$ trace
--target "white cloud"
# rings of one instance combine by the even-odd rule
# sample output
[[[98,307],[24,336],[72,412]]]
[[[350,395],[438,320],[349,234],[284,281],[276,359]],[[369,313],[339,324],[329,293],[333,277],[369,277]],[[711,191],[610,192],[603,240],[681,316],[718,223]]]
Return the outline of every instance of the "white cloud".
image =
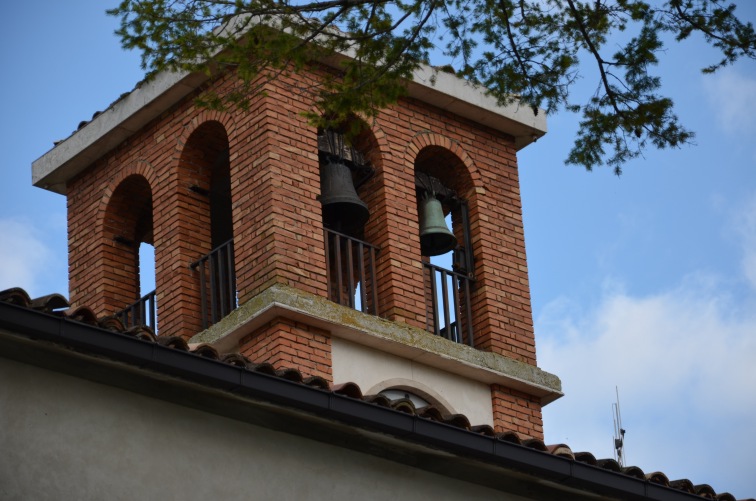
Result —
[[[564,442],[577,451],[590,451],[598,457],[612,457],[612,404],[615,400],[615,387],[619,387],[628,464],[641,467],[645,472],[664,471],[671,479],[688,478],[696,484],[709,483],[718,492],[730,491],[738,498],[755,497],[756,491],[751,450],[756,449],[756,336],[756,194],[734,215],[732,223],[743,249],[743,276],[728,280],[711,274],[691,273],[672,288],[644,296],[632,295],[614,281],[602,289],[600,303],[587,309],[564,298],[550,303],[536,320],[539,366],[561,378],[565,397],[544,408],[546,442]]]
[[[716,118],[719,123],[726,132],[750,137],[751,132],[756,124],[756,79],[744,75],[731,68],[726,68],[714,75],[708,75],[704,77],[704,87]]]
[[[0,235],[2,235],[2,244],[0,244],[0,290],[12,287],[22,287],[33,296],[57,292],[65,293],[65,289],[61,290],[40,290],[49,284],[60,283],[60,275],[65,280],[65,265],[61,256],[56,256],[45,242],[44,234],[29,222],[24,220],[7,218],[2,218],[0,222]]]
[[[545,409],[545,424],[547,443],[567,442],[574,450],[592,452],[599,457],[612,457],[612,404],[615,400],[615,386],[619,387],[624,428],[628,430],[626,438],[628,464],[640,466],[646,472],[663,471],[673,478],[689,478],[695,483],[710,483],[719,492],[728,490],[741,496],[752,496],[756,493],[751,474],[751,452],[756,446],[756,430],[753,425],[756,403],[756,308],[742,308],[728,295],[710,287],[709,281],[691,278],[678,288],[648,297],[635,297],[619,292],[610,293],[596,309],[581,316],[564,315],[567,302],[538,319],[539,366],[561,377],[566,396]]]

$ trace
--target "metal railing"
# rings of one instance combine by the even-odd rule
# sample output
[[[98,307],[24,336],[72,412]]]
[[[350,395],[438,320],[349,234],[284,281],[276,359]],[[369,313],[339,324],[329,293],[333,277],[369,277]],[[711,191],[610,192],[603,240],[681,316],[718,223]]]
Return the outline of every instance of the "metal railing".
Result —
[[[198,270],[199,274],[202,326],[203,330],[215,323],[227,315],[237,307],[236,283],[234,257],[233,238],[213,250],[198,260],[190,264],[190,268]]]
[[[328,297],[331,301],[378,316],[379,315],[376,276],[376,255],[379,249],[372,245],[350,236],[328,229],[324,229],[327,268]]]
[[[430,289],[427,294],[430,301],[426,327],[428,331],[455,342],[474,346],[472,319],[472,312],[470,300],[473,281],[466,273],[451,271],[430,263],[424,262],[424,267],[428,272]]]
[[[125,308],[116,313],[115,315],[127,329],[136,326],[149,326],[155,332],[157,332],[157,314],[156,291],[154,290]]]

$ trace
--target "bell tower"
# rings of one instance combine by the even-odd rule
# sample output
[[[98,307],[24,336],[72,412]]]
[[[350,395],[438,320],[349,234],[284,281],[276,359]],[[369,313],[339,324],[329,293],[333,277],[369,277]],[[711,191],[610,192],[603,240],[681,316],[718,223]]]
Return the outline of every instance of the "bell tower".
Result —
[[[34,184],[68,197],[70,300],[74,306],[88,305],[100,316],[115,315],[127,324],[150,324],[159,336],[181,336],[190,343],[209,343],[220,351],[240,353],[252,360],[298,369],[304,377],[319,376],[333,385],[356,383],[364,394],[411,401],[416,409],[468,417],[471,424],[542,439],[541,407],[562,395],[558,378],[537,368],[518,178],[516,152],[546,132],[543,115],[515,107],[502,107],[457,77],[423,68],[408,84],[408,95],[368,122],[354,115],[336,129],[318,130],[303,118],[313,105],[304,94],[292,91],[323,75],[313,66],[306,75],[293,74],[259,83],[265,92],[251,97],[248,110],[212,111],[198,106],[194,99],[205,86],[221,94],[233,84],[233,73],[212,81],[201,75],[164,73],[117,101],[33,164]],[[140,298],[138,244],[154,244],[156,291]]]

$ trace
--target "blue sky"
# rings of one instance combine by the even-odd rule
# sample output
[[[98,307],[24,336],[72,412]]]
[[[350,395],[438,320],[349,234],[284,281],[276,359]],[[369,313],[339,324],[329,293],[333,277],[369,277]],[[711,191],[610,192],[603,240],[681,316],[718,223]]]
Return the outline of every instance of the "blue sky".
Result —
[[[684,124],[697,133],[696,146],[678,150],[648,151],[644,157],[627,165],[619,179],[607,168],[590,173],[563,165],[576,130],[577,117],[563,113],[549,118],[549,134],[519,153],[526,238],[540,367],[561,377],[566,396],[545,408],[546,443],[564,443],[600,457],[612,457],[612,404],[619,386],[628,462],[647,471],[663,470],[671,479],[687,478],[742,497],[756,497],[752,452],[756,447],[756,246],[756,127],[756,62],[744,61],[714,76],[703,76],[698,69],[714,61],[716,56],[697,40],[670,48],[658,70]],[[2,182],[0,186],[0,289],[20,285],[33,295],[67,291],[65,197],[31,187],[31,163],[98,110],[102,110],[142,78],[137,54],[123,52],[113,32],[117,22],[103,13],[114,1],[77,0],[71,3],[41,1],[5,2],[0,9],[0,61],[2,65],[0,139]],[[756,23],[756,3],[742,1],[738,11],[742,17]],[[592,76],[583,80],[582,90],[590,92],[596,84]]]

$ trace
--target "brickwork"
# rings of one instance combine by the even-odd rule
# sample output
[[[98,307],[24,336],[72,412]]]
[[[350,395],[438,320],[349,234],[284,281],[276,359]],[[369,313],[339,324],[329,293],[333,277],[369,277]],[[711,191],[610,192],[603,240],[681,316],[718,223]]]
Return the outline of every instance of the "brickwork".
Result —
[[[188,265],[212,249],[214,210],[204,192],[212,190],[219,159],[223,156],[230,179],[231,219],[236,257],[236,284],[241,305],[274,284],[285,284],[322,297],[327,295],[326,264],[321,208],[317,132],[301,115],[311,109],[311,97],[295,90],[309,86],[312,75],[284,76],[264,84],[266,93],[253,97],[247,110],[210,111],[196,106],[191,95],[140,130],[68,184],[70,297],[74,305],[88,304],[100,315],[111,314],[136,299],[137,267],[133,249],[120,247],[114,236],[154,243],[160,334],[191,337],[201,329],[198,275]],[[535,352],[516,157],[513,138],[411,99],[406,99],[384,111],[357,137],[356,146],[371,162],[376,174],[357,191],[371,211],[363,239],[380,248],[376,267],[380,313],[387,319],[421,328],[426,327],[427,305],[420,248],[415,172],[419,170],[438,177],[468,202],[476,281],[471,301],[476,347],[535,365]],[[254,360],[266,360],[330,378],[330,340],[327,334],[280,318],[247,341],[242,349]],[[496,426],[536,436],[542,433],[539,402],[499,387],[492,388]],[[151,200],[152,226],[144,226],[145,200]],[[212,83],[220,91],[232,82],[230,77]],[[454,215],[454,232],[461,238],[459,219]],[[140,199],[138,210],[124,202]]]
[[[329,334],[322,330],[285,318],[276,318],[247,337],[240,342],[240,353],[254,360],[264,360],[278,367],[296,368],[302,373],[303,377],[320,376],[332,383],[331,342]]]
[[[495,432],[514,431],[523,436],[544,440],[541,406],[540,400],[530,395],[495,384],[492,388],[492,398]]]

